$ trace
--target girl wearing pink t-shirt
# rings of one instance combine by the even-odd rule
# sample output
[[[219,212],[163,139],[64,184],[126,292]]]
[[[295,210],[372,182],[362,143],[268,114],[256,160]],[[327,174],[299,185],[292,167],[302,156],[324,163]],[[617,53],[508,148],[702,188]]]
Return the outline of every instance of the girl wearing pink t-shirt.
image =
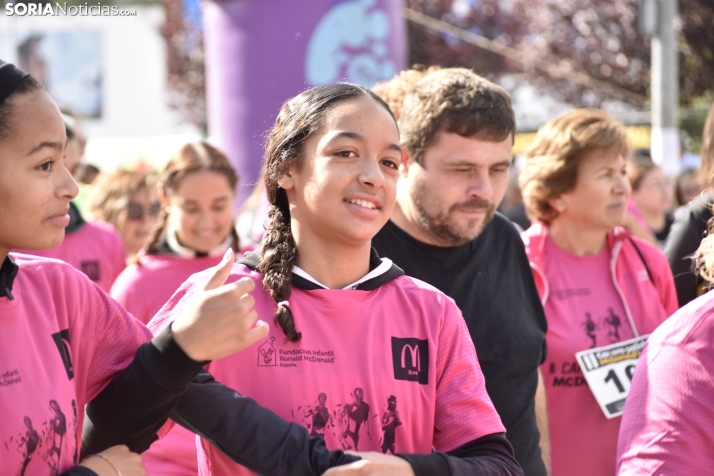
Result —
[[[217,265],[228,248],[238,252],[239,241],[233,225],[232,210],[238,178],[232,166],[224,154],[204,141],[185,145],[167,162],[158,184],[159,197],[163,206],[158,222],[136,262],[128,266],[116,280],[109,294],[128,311],[144,323],[148,322],[181,285],[193,274]],[[180,426],[175,426],[170,433],[157,442],[141,457],[149,476],[197,475],[197,464],[195,434]]]
[[[260,252],[248,253],[232,270],[231,280],[247,277],[256,282],[255,309],[262,319],[275,318],[268,337],[239,356],[214,361],[207,366],[224,383],[325,439],[328,448],[354,451],[365,460],[326,472],[330,475],[368,474],[419,475],[450,474],[521,474],[499,419],[485,390],[485,383],[465,323],[454,302],[435,288],[407,276],[387,259],[380,259],[371,248],[371,239],[388,219],[396,197],[396,186],[402,154],[396,123],[387,105],[369,90],[343,82],[309,89],[284,104],[270,133],[265,155],[265,182],[270,208]],[[199,449],[199,473],[203,475],[253,474],[227,459],[216,446],[203,439]],[[154,331],[167,326],[206,279],[206,272],[191,277],[149,324]]]
[[[653,333],[642,352],[623,415],[618,442],[618,476],[648,476],[657,475],[682,476],[710,474],[714,465],[714,408],[711,404],[714,394],[714,293],[708,292],[686,304]],[[692,223],[691,238],[685,241],[682,230],[677,238],[685,247],[700,240],[699,247],[693,257],[696,273],[711,286],[714,281],[714,229],[710,221],[707,236],[703,240]],[[711,191],[714,186],[714,105],[712,103],[703,129],[700,178],[706,190]],[[711,201],[708,206],[711,215]]]
[[[209,271],[210,278],[170,328],[152,338],[148,330],[79,271],[57,260],[11,253],[15,248],[42,249],[59,245],[69,220],[69,203],[79,191],[63,161],[67,138],[60,111],[40,83],[13,65],[0,60],[0,236],[0,439],[0,466],[3,475],[145,476],[139,456],[131,451],[147,449],[169,414],[224,447],[238,460],[266,474],[317,474],[336,464],[353,461],[357,458],[325,450],[322,440],[310,440],[307,430],[290,424],[215,381],[202,368],[208,360],[224,357],[267,335],[267,324],[258,322],[250,293],[254,283],[249,279],[224,285],[234,257],[230,250],[219,266]]]
[[[526,154],[526,162],[519,178],[528,214],[538,222],[522,234],[548,322],[547,343],[548,357],[541,367],[545,385],[552,471],[553,476],[595,476],[614,475],[619,417],[608,419],[600,408],[587,383],[576,360],[576,352],[605,346],[649,334],[678,308],[671,271],[665,257],[653,244],[632,236],[620,226],[624,218],[631,189],[626,174],[627,143],[624,128],[600,111],[579,109],[564,114],[543,126]]]

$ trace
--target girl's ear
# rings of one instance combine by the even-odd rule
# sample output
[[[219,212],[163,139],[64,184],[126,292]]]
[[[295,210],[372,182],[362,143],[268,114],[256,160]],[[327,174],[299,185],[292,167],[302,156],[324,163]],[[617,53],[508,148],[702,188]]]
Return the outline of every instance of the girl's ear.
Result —
[[[285,173],[279,178],[277,182],[278,186],[284,189],[284,190],[288,190],[293,189],[295,185],[293,176],[289,173],[293,170],[292,169]]]
[[[563,197],[559,197],[548,200],[548,202],[553,210],[557,211],[559,214],[565,211],[567,205]]]
[[[157,193],[158,197],[158,198],[161,203],[165,208],[170,206],[170,201],[163,190],[159,189]]]

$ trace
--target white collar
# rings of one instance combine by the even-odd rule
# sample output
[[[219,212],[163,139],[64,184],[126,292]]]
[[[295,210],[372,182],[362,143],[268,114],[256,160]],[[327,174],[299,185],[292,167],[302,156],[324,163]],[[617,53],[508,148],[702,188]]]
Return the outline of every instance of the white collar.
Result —
[[[360,284],[383,274],[390,270],[392,268],[393,262],[387,258],[381,258],[381,264],[369,272],[357,281],[341,289],[344,290],[354,290]],[[295,265],[291,268],[293,273],[325,289],[329,289],[327,286],[321,283],[311,276],[306,271]]]
[[[180,245],[177,238],[175,230],[168,230],[166,234],[166,243],[173,253],[181,258],[190,259],[196,258],[197,254],[195,250]],[[228,249],[233,245],[233,238],[232,233],[229,233],[227,237],[224,241],[208,252],[207,257],[218,257],[223,256]]]

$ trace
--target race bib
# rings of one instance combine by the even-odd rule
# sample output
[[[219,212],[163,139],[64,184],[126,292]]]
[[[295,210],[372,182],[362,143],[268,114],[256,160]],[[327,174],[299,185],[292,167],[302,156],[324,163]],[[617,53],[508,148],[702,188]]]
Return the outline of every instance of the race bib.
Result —
[[[647,335],[605,346],[586,350],[575,354],[588,385],[606,417],[610,419],[622,415],[627,395],[628,395],[638,358],[649,336]]]

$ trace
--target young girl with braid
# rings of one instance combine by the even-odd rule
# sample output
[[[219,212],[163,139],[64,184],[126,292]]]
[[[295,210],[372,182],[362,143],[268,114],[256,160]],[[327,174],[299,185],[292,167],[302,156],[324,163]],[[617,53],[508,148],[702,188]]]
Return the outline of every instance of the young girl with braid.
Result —
[[[265,185],[271,207],[260,251],[249,253],[234,266],[228,281],[247,277],[255,281],[255,309],[261,319],[275,319],[268,336],[241,354],[211,362],[207,368],[221,381],[287,419],[312,429],[315,411],[327,416],[319,420],[328,448],[358,451],[362,460],[325,473],[331,475],[368,474],[413,475],[460,474],[522,474],[504,434],[504,428],[487,395],[477,358],[460,312],[453,301],[433,287],[407,276],[387,259],[380,259],[371,248],[371,239],[386,222],[394,205],[401,154],[397,125],[387,105],[371,92],[357,85],[341,83],[311,88],[284,104],[269,135],[265,155]],[[179,314],[209,275],[204,272],[191,276],[148,325],[159,332]],[[201,475],[243,475],[252,473],[227,459],[209,442],[202,439],[198,450]],[[399,403],[399,427],[383,429],[380,415],[390,411],[389,400]],[[393,455],[381,454],[386,447]]]
[[[224,357],[266,337],[268,325],[257,321],[250,292],[254,285],[250,278],[225,285],[233,260],[233,252],[227,252],[220,265],[208,271],[209,279],[171,325],[151,340],[150,332],[76,268],[56,260],[10,252],[19,248],[35,250],[60,245],[70,219],[68,206],[79,190],[63,161],[68,140],[60,111],[42,85],[14,65],[0,61],[0,203],[0,347],[0,473],[13,476],[145,476],[138,453],[149,447],[168,415],[197,431],[242,463],[263,474],[318,475],[336,464],[353,461],[357,458],[327,451],[322,440],[310,440],[307,430],[289,423],[232,390],[215,382],[202,368],[208,360]]]
[[[159,197],[164,208],[159,217],[158,222],[137,262],[127,267],[115,281],[110,294],[128,311],[144,323],[148,322],[181,285],[193,274],[217,265],[228,248],[238,252],[239,242],[233,225],[232,212],[238,178],[232,166],[224,154],[205,142],[185,144],[167,163],[158,183]],[[197,475],[195,434],[177,425],[170,433],[153,445],[141,458],[149,476]]]

